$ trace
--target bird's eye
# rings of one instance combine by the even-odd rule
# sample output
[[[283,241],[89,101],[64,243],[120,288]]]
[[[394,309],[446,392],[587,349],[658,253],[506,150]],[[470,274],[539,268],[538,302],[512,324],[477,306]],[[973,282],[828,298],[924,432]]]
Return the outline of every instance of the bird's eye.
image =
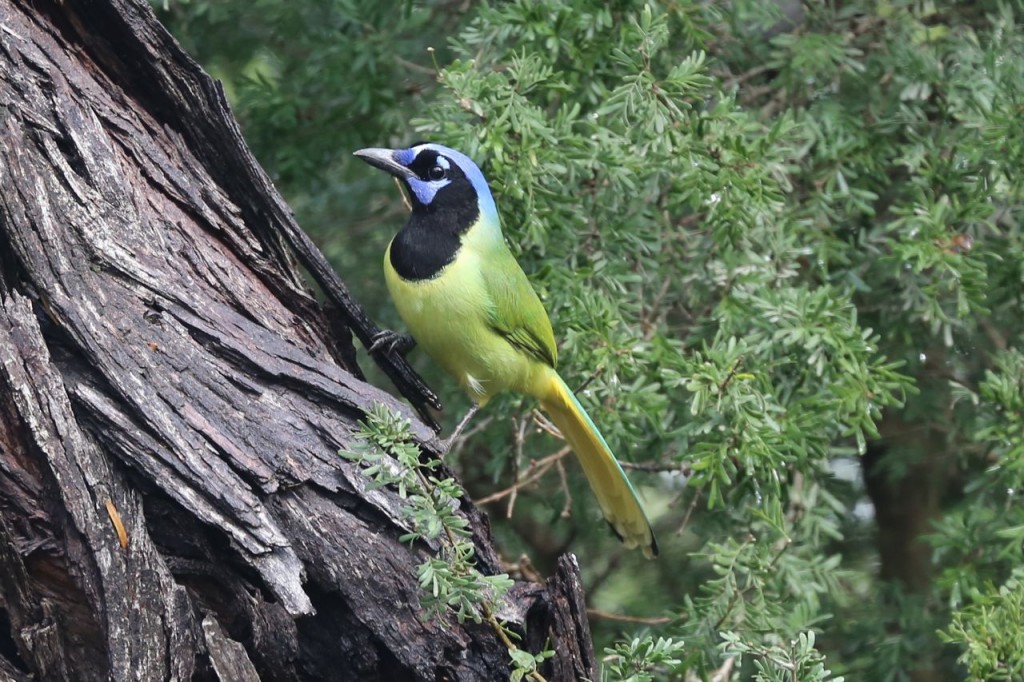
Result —
[[[447,177],[448,170],[439,165],[435,165],[429,169],[428,174],[428,178],[433,181],[441,180]]]

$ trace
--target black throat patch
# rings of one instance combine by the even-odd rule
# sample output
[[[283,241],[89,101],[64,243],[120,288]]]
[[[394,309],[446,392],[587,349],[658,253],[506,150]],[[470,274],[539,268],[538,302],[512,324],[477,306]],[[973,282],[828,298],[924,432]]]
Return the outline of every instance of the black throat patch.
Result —
[[[461,235],[470,229],[479,217],[479,209],[476,196],[469,182],[452,184],[440,190],[429,206],[417,205],[403,229],[394,237],[390,247],[390,263],[401,279],[412,281],[430,280],[438,276],[444,268],[456,259],[461,243]]]

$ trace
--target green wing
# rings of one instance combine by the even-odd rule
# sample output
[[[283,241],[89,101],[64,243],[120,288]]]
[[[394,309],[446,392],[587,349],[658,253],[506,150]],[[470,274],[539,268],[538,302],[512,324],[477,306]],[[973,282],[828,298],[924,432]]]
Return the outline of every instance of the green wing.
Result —
[[[553,368],[557,360],[557,350],[551,324],[543,305],[520,266],[507,248],[502,245],[501,254],[492,256],[483,274],[488,294],[493,305],[490,311],[488,324],[511,344]]]

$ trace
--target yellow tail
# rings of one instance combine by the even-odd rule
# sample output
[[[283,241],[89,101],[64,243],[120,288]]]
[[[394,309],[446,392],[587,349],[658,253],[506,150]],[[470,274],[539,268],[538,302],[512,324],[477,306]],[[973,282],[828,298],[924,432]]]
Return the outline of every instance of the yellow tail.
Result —
[[[600,433],[574,395],[557,373],[552,370],[547,395],[540,396],[542,406],[565,437],[578,459],[607,521],[625,546],[630,549],[640,547],[647,558],[654,558],[658,553],[657,542],[634,489]]]

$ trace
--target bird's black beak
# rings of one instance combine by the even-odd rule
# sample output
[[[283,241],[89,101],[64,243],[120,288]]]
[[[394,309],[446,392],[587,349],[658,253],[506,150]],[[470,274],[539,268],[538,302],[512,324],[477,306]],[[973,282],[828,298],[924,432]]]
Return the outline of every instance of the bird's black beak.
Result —
[[[396,160],[396,150],[380,148],[366,148],[354,152],[354,155],[371,165],[377,168],[385,171],[398,178],[409,178],[415,175],[411,170]]]

